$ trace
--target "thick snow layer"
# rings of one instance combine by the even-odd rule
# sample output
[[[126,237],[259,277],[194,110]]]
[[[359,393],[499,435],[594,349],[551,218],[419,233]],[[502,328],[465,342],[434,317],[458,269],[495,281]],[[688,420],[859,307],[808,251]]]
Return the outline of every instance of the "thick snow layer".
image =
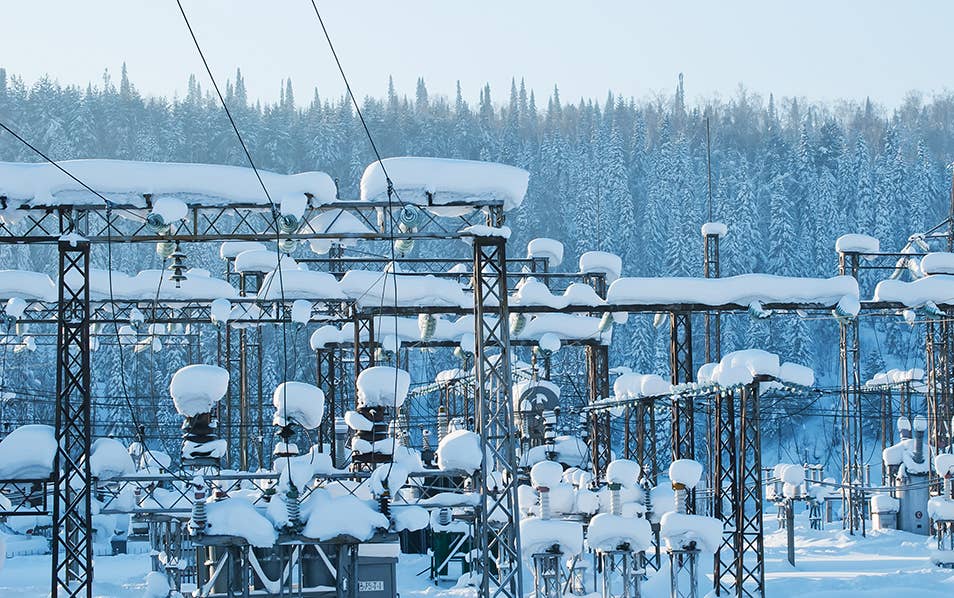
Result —
[[[114,271],[112,275],[112,297],[116,299],[131,300],[156,300],[158,290],[158,299],[167,301],[200,299],[233,298],[238,296],[238,291],[224,280],[212,277],[207,269],[193,268],[186,271],[186,279],[180,282],[179,288],[169,278],[170,272],[166,270],[144,270],[133,276]],[[106,271],[91,268],[89,282],[91,300],[105,300],[110,298],[110,274]]]
[[[548,260],[548,265],[552,268],[559,267],[562,263],[564,255],[564,244],[557,240],[549,238],[536,238],[529,241],[527,248],[527,258],[544,258]]]
[[[954,454],[946,453],[935,455],[934,462],[934,467],[935,471],[939,476],[943,477],[949,474],[954,474]]]
[[[545,333],[539,338],[538,344],[540,349],[550,354],[553,354],[559,351],[561,347],[561,340],[556,334],[550,333]]]
[[[589,462],[590,451],[588,445],[576,436],[562,435],[554,438],[554,451],[556,455],[556,461],[568,467],[586,467]],[[530,466],[547,459],[545,446],[541,445],[532,448],[521,456],[521,466]]]
[[[792,384],[808,387],[814,385],[814,373],[812,369],[805,366],[789,362],[785,362],[780,365],[778,378],[783,381]]]
[[[166,575],[157,571],[151,571],[146,575],[145,582],[145,586],[144,598],[167,598],[170,591],[170,587]]]
[[[317,428],[324,416],[324,394],[322,390],[311,384],[294,381],[289,381],[278,385],[273,394],[273,403],[275,410],[273,425],[284,426],[290,422],[294,422],[309,430]]]
[[[388,187],[384,171],[389,175],[394,188],[402,202],[421,205],[439,205],[451,203],[465,203],[481,201],[503,201],[505,211],[519,207],[526,193],[530,174],[522,169],[497,163],[438,158],[410,157],[396,157],[383,160],[384,167],[377,161],[367,167],[360,181],[361,199],[368,201],[386,200]]]
[[[870,502],[872,512],[878,513],[899,512],[900,502],[898,499],[886,494],[876,494],[871,497]]]
[[[612,283],[618,279],[622,273],[622,259],[617,255],[611,253],[600,251],[591,251],[581,254],[579,261],[579,268],[582,273],[600,273],[605,274],[607,283]]]
[[[562,483],[563,473],[563,467],[559,463],[551,461],[542,461],[532,466],[530,473],[531,484],[536,488],[542,487],[553,488]]]
[[[323,325],[314,331],[311,336],[309,342],[311,349],[316,351],[325,348],[329,345],[343,342],[344,338],[340,329],[332,325]]]
[[[399,490],[406,484],[410,471],[403,463],[394,462],[380,465],[373,470],[368,480],[368,486],[372,494],[376,498],[380,497],[384,494],[385,490],[389,491],[392,497],[397,495]]]
[[[430,522],[430,515],[428,511],[422,507],[416,506],[402,506],[398,507],[392,507],[392,529],[397,532],[404,531],[416,531],[426,528]]]
[[[303,536],[319,540],[327,540],[340,536],[351,536],[360,541],[370,540],[378,530],[387,530],[390,524],[385,516],[371,507],[369,503],[350,494],[334,497],[325,490],[319,489],[312,492],[302,504],[302,516],[307,522],[302,532]]]
[[[239,253],[234,259],[234,271],[241,273],[266,273],[275,270],[279,262],[279,252],[272,250],[262,249],[260,250],[250,250]],[[294,270],[298,268],[298,264],[294,259],[287,255],[282,254],[280,262],[283,270]]]
[[[862,253],[876,253],[880,251],[880,241],[876,238],[863,234],[846,234],[841,236],[836,240],[835,247],[836,251],[840,253],[847,253],[851,252]]]
[[[586,539],[587,544],[591,549],[607,551],[614,550],[623,545],[628,545],[628,549],[634,552],[649,550],[653,544],[652,530],[649,521],[643,518],[625,517],[608,513],[601,513],[592,518],[587,528]]]
[[[291,318],[292,322],[300,324],[307,324],[311,319],[312,310],[314,309],[314,303],[311,301],[303,299],[298,299],[293,301],[291,312]]]
[[[20,270],[0,270],[0,299],[20,298],[30,300],[38,300],[52,302],[57,300],[58,293],[57,288],[52,279],[45,273]]]
[[[118,476],[133,473],[136,469],[127,449],[120,441],[110,438],[99,438],[92,443],[91,448],[90,467],[92,476],[101,479],[108,479]]]
[[[0,479],[37,479],[49,477],[53,469],[55,455],[57,446],[53,427],[41,424],[31,424],[16,428],[0,441]]]
[[[512,233],[511,228],[507,226],[497,227],[493,227],[485,225],[472,225],[461,228],[457,231],[464,241],[470,244],[472,241],[471,237],[498,237],[504,239],[509,239]]]
[[[662,395],[667,394],[671,391],[671,385],[661,377],[655,374],[647,374],[629,373],[619,376],[614,382],[613,389],[615,397],[619,400],[623,400]]]
[[[920,381],[924,379],[925,371],[920,368],[913,368],[907,370],[891,369],[886,372],[879,372],[874,375],[871,380],[867,381],[864,386],[872,387],[885,386],[895,384],[901,384],[914,381]]]
[[[349,410],[344,414],[344,419],[348,427],[353,430],[360,431],[372,431],[374,423],[356,411]]]
[[[696,278],[684,277],[662,278],[621,278],[610,285],[607,296],[608,303],[612,305],[642,305],[697,304],[714,306],[725,305],[736,305],[745,306],[757,301],[763,303],[808,303],[833,307],[845,296],[859,298],[858,282],[850,276],[839,276],[827,279],[787,277],[764,274],[746,274],[724,278]]]
[[[574,340],[597,339],[605,343],[610,342],[612,335],[610,330],[600,332],[600,318],[576,314],[554,313],[536,315],[529,320],[522,331],[516,337],[522,340],[540,340],[546,333],[554,334],[563,340]]]
[[[773,475],[784,483],[792,485],[798,485],[804,482],[805,478],[805,471],[803,466],[797,464],[783,463],[778,463],[774,468]]]
[[[954,499],[941,496],[938,496],[929,498],[928,505],[928,512],[930,517],[935,520],[942,520],[949,521],[954,520]]]
[[[538,281],[534,278],[528,278],[521,283],[511,298],[511,305],[528,306],[548,306],[552,308],[559,309],[569,306],[596,306],[605,304],[605,300],[599,297],[591,286],[580,283],[574,283],[568,286],[562,295],[554,295],[544,283]]]
[[[95,190],[120,203],[145,207],[144,194],[151,194],[154,202],[164,195],[172,195],[192,205],[213,206],[235,204],[267,205],[268,201],[253,170],[249,168],[220,165],[144,162],[96,159],[61,161],[61,166]],[[50,163],[0,163],[0,195],[35,205],[101,204],[102,200],[90,193]],[[314,172],[286,175],[258,170],[272,197],[310,194],[317,205],[335,201],[336,191],[334,181],[326,173]]]
[[[173,197],[161,197],[153,202],[151,213],[160,217],[165,224],[172,224],[178,221],[184,220],[188,215],[188,206],[180,199]]]
[[[267,249],[263,243],[252,241],[226,241],[221,244],[219,254],[222,259],[231,259],[246,251],[266,251]]]
[[[214,403],[220,400],[227,392],[229,380],[229,372],[223,368],[216,366],[201,364],[195,364],[181,368],[174,374],[170,383],[170,393],[177,411],[181,416],[191,417],[201,413],[209,412]]]
[[[711,517],[679,513],[671,511],[664,514],[661,519],[660,534],[670,548],[683,548],[688,547],[694,543],[703,552],[714,553],[722,542],[723,526],[721,520]]]
[[[526,556],[548,551],[552,546],[557,545],[564,556],[573,556],[579,554],[583,548],[583,529],[580,523],[570,521],[554,520],[548,520],[535,517],[523,519],[520,523],[520,536],[522,549]]]
[[[217,298],[210,302],[210,317],[212,322],[216,324],[229,322],[232,310],[232,304],[228,299],[222,298]]]
[[[707,222],[702,225],[701,230],[702,237],[713,235],[720,237],[726,236],[728,232],[728,228],[724,223],[718,222]]]
[[[618,459],[610,462],[606,471],[606,480],[610,483],[618,483],[627,488],[633,488],[637,487],[639,478],[641,473],[641,467],[637,462],[625,459]]]
[[[334,276],[328,273],[314,271],[291,269],[283,269],[280,273],[276,271],[269,272],[264,278],[257,296],[261,300],[276,300],[284,298],[288,300],[298,299],[319,300],[339,300],[345,298]]]
[[[726,387],[750,383],[756,375],[779,376],[780,368],[779,359],[777,355],[757,349],[748,349],[727,353],[716,366],[705,365],[698,372],[698,383],[703,384],[717,384]]]
[[[935,274],[909,282],[897,280],[883,280],[876,285],[873,298],[876,301],[900,303],[908,307],[916,308],[930,302],[940,305],[954,303],[954,275],[940,274]]]
[[[410,384],[410,376],[407,371],[388,366],[374,366],[361,371],[357,378],[356,385],[358,402],[360,405],[386,407],[395,409],[400,408],[407,396]]]
[[[703,467],[699,462],[689,459],[678,459],[670,464],[668,471],[669,476],[673,483],[679,483],[684,485],[688,488],[694,488],[701,478],[703,471]]]
[[[261,513],[246,498],[236,497],[230,497],[206,505],[207,521],[205,533],[209,535],[215,535],[234,536],[244,538],[250,545],[258,547],[266,547],[274,545],[277,538],[277,533],[271,521]]]
[[[920,265],[921,269],[926,275],[943,274],[954,274],[954,253],[944,252],[929,253],[922,258]]]
[[[429,275],[424,276],[395,274],[365,270],[349,270],[340,281],[340,288],[345,295],[356,300],[359,305],[377,306],[381,305],[418,306],[422,305],[453,306],[457,307],[472,305],[473,300],[458,282]]]
[[[480,468],[482,462],[483,454],[481,449],[480,438],[476,433],[466,430],[456,430],[446,435],[439,444],[437,450],[437,459],[438,467],[442,470],[460,470],[473,472]]]

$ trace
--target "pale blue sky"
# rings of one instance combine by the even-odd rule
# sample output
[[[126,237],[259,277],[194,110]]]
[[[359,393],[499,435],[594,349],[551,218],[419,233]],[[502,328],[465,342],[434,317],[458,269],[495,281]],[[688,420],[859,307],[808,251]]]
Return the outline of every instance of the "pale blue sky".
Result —
[[[490,82],[496,101],[506,100],[512,76],[525,77],[528,85],[544,98],[557,82],[565,99],[604,98],[608,89],[637,98],[672,90],[679,72],[685,73],[688,98],[733,94],[740,83],[755,92],[827,100],[871,97],[893,108],[911,89],[929,94],[950,88],[954,1],[762,1],[596,2],[553,0],[455,2],[448,0],[322,0],[318,3],[357,95],[383,95],[388,74],[393,74],[399,91],[413,94],[416,77],[425,76],[430,92],[452,95],[456,79],[461,79],[467,100],[474,101],[483,82]],[[173,0],[32,0],[1,3],[0,65],[32,82],[44,72],[67,84],[98,80],[106,66],[117,75],[124,60],[136,85],[146,94],[183,95],[189,72],[198,74],[205,88],[208,82]],[[323,95],[342,93],[343,87],[308,0],[183,0],[200,40],[220,82],[241,66],[252,98],[277,99],[281,79],[291,75],[299,102],[308,99],[315,84]]]

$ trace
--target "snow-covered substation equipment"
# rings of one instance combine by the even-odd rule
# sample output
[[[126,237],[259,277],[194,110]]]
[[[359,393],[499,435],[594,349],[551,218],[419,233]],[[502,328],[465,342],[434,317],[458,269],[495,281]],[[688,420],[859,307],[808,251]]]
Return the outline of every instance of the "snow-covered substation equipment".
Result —
[[[718,241],[730,231],[721,223],[704,224],[703,278],[632,278],[617,255],[588,251],[567,271],[561,242],[549,238],[529,241],[526,258],[509,256],[505,212],[521,205],[529,173],[499,164],[425,158],[393,158],[367,167],[358,199],[342,199],[325,173],[261,174],[277,204],[269,204],[251,170],[236,167],[90,160],[63,163],[64,168],[111,199],[106,206],[49,164],[0,164],[0,243],[56,245],[59,255],[57,272],[0,271],[0,296],[16,342],[26,347],[25,326],[57,328],[55,425],[20,426],[0,440],[2,516],[51,516],[52,590],[60,595],[91,596],[93,549],[126,533],[118,528],[131,517],[129,548],[143,542],[156,553],[148,586],[209,596],[394,596],[398,548],[432,551],[431,577],[476,586],[482,596],[585,594],[636,597],[667,554],[672,595],[698,595],[700,551],[713,552],[715,594],[764,595],[763,481],[759,423],[761,394],[805,393],[815,382],[811,370],[748,347],[723,355],[718,318],[729,311],[761,319],[821,314],[840,329],[843,465],[841,482],[823,479],[819,468],[797,485],[793,471],[777,473],[784,485],[778,503],[806,500],[817,526],[840,491],[846,530],[864,533],[869,509],[882,523],[894,498],[904,527],[906,504],[928,511],[938,540],[938,563],[951,563],[952,541],[950,439],[954,254],[930,252],[930,244],[952,238],[941,229],[917,236],[899,253],[881,252],[876,240],[861,234],[838,239],[839,274],[827,279],[750,274],[720,278]],[[184,419],[181,441],[163,442],[160,418],[116,403],[111,408],[91,404],[91,386],[104,373],[95,365],[101,352],[144,361],[178,342],[190,349],[161,399]],[[925,369],[886,372],[861,385],[861,311],[896,313],[925,328]],[[893,405],[924,434],[900,476],[893,469],[881,488],[872,487],[863,461],[862,404],[873,393],[880,398],[885,471],[891,470]],[[613,329],[631,317],[652,317],[670,332],[670,374],[640,374],[608,362]],[[131,274],[94,268],[121,243],[153,243],[165,269]],[[303,330],[315,355],[314,383],[290,379]],[[897,269],[862,300],[863,273],[888,261]],[[264,371],[267,360],[284,365],[269,408]],[[443,348],[457,363],[427,381],[421,377]],[[704,319],[705,364],[693,357],[693,321]],[[212,242],[224,264],[221,279],[201,267]],[[659,445],[657,431],[663,417],[670,421],[669,447]],[[201,335],[215,336],[215,354],[201,354]],[[701,452],[703,424],[711,431],[710,451]],[[915,418],[920,394],[926,418]]]

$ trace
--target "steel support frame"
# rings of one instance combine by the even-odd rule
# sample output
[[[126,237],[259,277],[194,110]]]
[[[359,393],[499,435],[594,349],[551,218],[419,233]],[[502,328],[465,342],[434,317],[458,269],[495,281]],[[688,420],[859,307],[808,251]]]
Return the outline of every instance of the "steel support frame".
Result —
[[[759,385],[766,377],[756,377],[755,381],[742,388],[739,406],[738,499],[736,506],[736,595],[762,597],[765,593],[765,583],[763,507],[760,423],[760,408]]]
[[[952,335],[954,328],[949,324],[950,313],[946,312],[944,318],[938,322],[927,322],[925,336],[926,359],[928,380],[926,399],[928,425],[928,442],[940,451],[944,451],[952,443],[950,430],[952,411],[952,382],[954,382],[954,339]],[[911,416],[909,404],[907,410],[909,418]]]
[[[713,452],[715,463],[715,479],[713,487],[713,516],[721,520],[723,525],[722,541],[714,559],[714,588],[716,595],[730,595],[735,584],[736,572],[736,549],[737,545],[736,510],[739,501],[738,466],[738,438],[736,434],[736,394],[731,391],[721,391],[714,397],[714,413],[715,423]]]
[[[89,458],[91,441],[89,272],[90,244],[86,239],[61,239],[58,244],[59,260],[58,328],[57,343],[57,384],[55,430],[57,445],[53,472],[54,488],[52,528],[52,595],[62,597],[92,597],[93,561],[91,514],[92,479]]]
[[[650,479],[653,485],[657,483],[658,469],[655,406],[656,399],[652,397],[638,399],[634,404],[626,405],[624,413],[624,430],[623,453],[625,459],[633,459],[641,464],[643,475]]]
[[[337,349],[331,348],[318,348],[316,352],[316,386],[321,389],[325,396],[326,413],[318,430],[318,441],[323,450],[327,445],[332,462],[336,464],[335,430],[337,414],[336,401],[336,390],[337,386],[336,375],[336,355]]]
[[[506,240],[501,237],[475,237],[473,241],[475,278],[474,287],[477,428],[487,458],[483,460],[476,485],[480,500],[476,523],[479,566],[481,571],[480,596],[516,598],[523,595],[523,575],[518,524],[517,475],[513,413],[508,297],[506,275]]]
[[[601,344],[588,344],[585,349],[586,370],[587,374],[588,404],[592,405],[601,400],[609,398],[609,383],[608,346]],[[594,477],[598,480],[602,478],[612,457],[611,429],[610,414],[608,410],[593,410],[591,414],[591,458]]]
[[[670,361],[671,381],[673,386],[693,382],[694,373],[692,351],[692,311],[674,311],[670,314]],[[673,397],[671,413],[671,440],[672,460],[695,458],[695,403],[693,395],[687,394]],[[695,513],[695,490],[687,492],[687,513]]]
[[[864,537],[866,533],[864,492],[861,486],[865,478],[864,473],[864,448],[862,424],[860,359],[860,339],[859,322],[856,317],[849,321],[840,323],[840,350],[842,441],[843,456],[842,479],[842,492],[845,516],[842,524],[852,536],[858,530]],[[839,253],[839,274],[851,276],[857,280],[859,268],[859,255],[855,253]]]

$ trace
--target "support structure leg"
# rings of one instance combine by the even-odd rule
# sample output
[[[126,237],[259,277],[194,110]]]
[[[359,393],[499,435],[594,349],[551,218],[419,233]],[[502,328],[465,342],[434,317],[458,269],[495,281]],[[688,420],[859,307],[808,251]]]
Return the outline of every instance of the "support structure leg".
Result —
[[[89,266],[90,246],[87,240],[60,240],[59,245],[59,281],[57,353],[57,385],[55,427],[57,446],[53,474],[54,480],[52,554],[52,595],[62,597],[92,597],[93,563],[91,513],[91,488],[90,455],[91,435],[89,334],[90,330],[89,293]]]

